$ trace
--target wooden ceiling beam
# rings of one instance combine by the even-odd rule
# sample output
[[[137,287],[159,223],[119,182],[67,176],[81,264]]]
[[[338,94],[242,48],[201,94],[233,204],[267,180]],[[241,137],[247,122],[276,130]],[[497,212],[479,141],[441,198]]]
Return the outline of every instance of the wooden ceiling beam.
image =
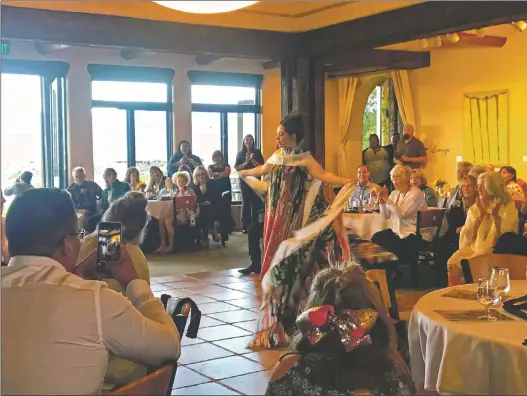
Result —
[[[415,5],[369,16],[302,33],[302,44],[301,53],[319,56],[335,53],[348,49],[367,48],[374,48],[457,32],[517,21],[527,19],[527,1],[427,1]]]
[[[75,46],[96,46],[187,54],[212,54],[224,57],[267,59],[279,58],[289,55],[294,55],[300,47],[299,42],[300,36],[293,33],[187,24],[103,15],[44,10],[19,7],[2,6],[1,16],[2,20],[1,31],[3,39],[21,40],[64,44]]]

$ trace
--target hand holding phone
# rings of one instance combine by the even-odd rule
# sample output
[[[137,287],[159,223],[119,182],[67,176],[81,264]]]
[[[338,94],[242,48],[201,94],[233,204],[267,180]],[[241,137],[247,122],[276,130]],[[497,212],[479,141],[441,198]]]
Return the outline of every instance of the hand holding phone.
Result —
[[[118,262],[121,254],[121,230],[122,226],[121,223],[115,222],[100,222],[98,229],[97,262],[97,272],[104,274],[111,274],[110,266]]]

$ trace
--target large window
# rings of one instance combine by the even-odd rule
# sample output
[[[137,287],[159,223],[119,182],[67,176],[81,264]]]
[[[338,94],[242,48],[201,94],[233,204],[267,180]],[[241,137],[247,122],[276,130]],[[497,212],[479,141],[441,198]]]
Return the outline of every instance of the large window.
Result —
[[[173,70],[141,67],[126,67],[102,65],[89,65],[88,69],[92,76],[92,100],[94,179],[99,185],[104,186],[103,173],[105,168],[114,168],[122,181],[129,166],[138,167],[142,181],[149,182],[149,168],[155,165],[165,170],[168,158],[172,153],[172,88]]]
[[[257,75],[230,73],[200,72],[190,71],[189,76],[191,81],[192,115],[192,139],[193,153],[199,156],[206,167],[212,163],[212,153],[216,150],[221,150],[231,167],[231,181],[233,185],[233,201],[240,201],[238,173],[234,168],[236,156],[241,147],[244,136],[250,134],[254,136],[258,147],[261,140],[260,132],[261,126],[261,87],[262,75]]]
[[[38,187],[66,187],[68,179],[67,161],[65,95],[65,79],[68,69],[68,64],[63,62],[52,62],[5,59],[2,63],[1,88],[1,184],[3,189],[13,184],[22,171],[29,171],[33,173],[32,184]]]
[[[386,79],[372,90],[367,101],[363,117],[362,149],[369,147],[369,136],[375,134],[379,137],[381,145],[386,145],[390,143],[390,139],[394,132],[399,132],[402,127],[392,82],[391,79]]]

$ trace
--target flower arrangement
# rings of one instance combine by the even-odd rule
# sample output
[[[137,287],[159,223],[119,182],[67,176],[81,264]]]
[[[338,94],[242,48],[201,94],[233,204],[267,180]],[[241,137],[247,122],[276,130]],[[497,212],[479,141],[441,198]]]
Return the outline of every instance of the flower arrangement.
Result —
[[[144,192],[146,188],[146,184],[144,182],[140,182],[136,185],[135,189],[138,191]]]
[[[447,181],[443,179],[438,179],[434,181],[433,186],[434,191],[436,191],[440,197],[447,197],[450,189]]]

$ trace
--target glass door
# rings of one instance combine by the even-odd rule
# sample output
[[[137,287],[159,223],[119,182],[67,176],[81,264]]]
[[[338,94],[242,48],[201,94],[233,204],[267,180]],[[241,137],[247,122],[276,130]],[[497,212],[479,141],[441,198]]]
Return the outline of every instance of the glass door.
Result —
[[[135,128],[135,154],[136,166],[139,171],[141,180],[147,184],[150,179],[150,175],[149,170],[151,166],[157,166],[164,172],[166,168],[167,160],[167,138],[166,140],[167,121],[166,112],[162,111],[149,111],[137,110],[134,112]]]
[[[219,150],[224,151],[222,148],[222,113],[204,112],[192,112],[192,141],[193,153],[201,158],[203,164],[207,167],[212,163],[212,155],[214,151]],[[232,167],[234,165],[229,162]]]

